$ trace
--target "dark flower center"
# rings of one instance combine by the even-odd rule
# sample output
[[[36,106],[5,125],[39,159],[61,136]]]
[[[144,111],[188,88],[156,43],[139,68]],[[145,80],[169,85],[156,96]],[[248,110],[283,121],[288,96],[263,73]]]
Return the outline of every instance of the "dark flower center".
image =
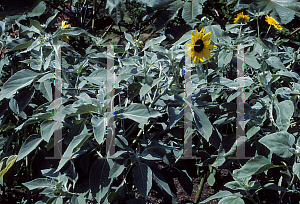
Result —
[[[204,48],[204,44],[202,40],[200,39],[198,40],[197,40],[195,44],[194,49],[196,52],[201,52]]]
[[[245,24],[245,19],[244,18],[240,18],[238,21],[239,24]]]

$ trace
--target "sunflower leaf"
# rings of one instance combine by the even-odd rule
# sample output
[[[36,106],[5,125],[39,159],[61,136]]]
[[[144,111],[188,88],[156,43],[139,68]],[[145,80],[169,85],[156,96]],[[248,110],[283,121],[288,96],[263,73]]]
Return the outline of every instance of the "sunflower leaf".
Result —
[[[275,19],[283,24],[286,24],[290,22],[294,19],[295,14],[300,16],[300,4],[294,0],[256,0],[253,2],[256,6],[256,9],[262,11],[260,12],[265,12],[270,13],[268,12],[272,11],[271,16],[275,18]]]
[[[203,9],[201,3],[200,5],[200,0],[193,0],[185,2],[183,6],[182,17],[188,24],[194,22],[197,16],[201,14]]]

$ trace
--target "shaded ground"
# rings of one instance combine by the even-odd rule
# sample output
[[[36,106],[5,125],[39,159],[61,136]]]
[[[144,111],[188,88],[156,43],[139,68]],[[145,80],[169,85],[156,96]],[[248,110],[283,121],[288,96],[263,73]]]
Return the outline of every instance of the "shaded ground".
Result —
[[[231,180],[229,170],[223,169],[216,175],[216,179],[217,183],[212,187],[205,183],[202,193],[200,201],[202,201],[218,192],[219,190],[224,188],[224,183],[226,183],[228,179]],[[23,200],[27,200],[27,193],[22,189],[16,188],[12,188],[5,192],[0,195],[0,204],[10,204],[20,202]],[[192,196],[189,196],[184,190],[180,184],[177,178],[173,178],[173,180],[177,190],[177,196],[178,204],[183,204],[187,202],[193,202],[195,198],[198,187],[200,182],[200,178],[193,178],[193,191]],[[148,201],[154,204],[161,204],[165,203],[164,201],[164,197],[160,195],[157,191],[151,189],[147,199]],[[37,202],[37,201],[42,199],[43,195],[39,195],[37,191],[32,193],[32,198],[34,198],[33,203]],[[140,194],[133,190],[127,194],[134,196],[136,193],[137,197],[142,198]],[[215,201],[208,202],[208,204],[216,204],[219,202]],[[223,185],[219,182],[224,181]]]

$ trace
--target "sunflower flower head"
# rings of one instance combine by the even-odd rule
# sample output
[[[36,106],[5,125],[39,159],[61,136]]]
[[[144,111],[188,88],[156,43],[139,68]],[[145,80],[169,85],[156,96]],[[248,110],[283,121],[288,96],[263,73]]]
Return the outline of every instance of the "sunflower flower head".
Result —
[[[67,21],[62,21],[62,28],[67,28],[71,25],[66,23],[68,22]]]
[[[237,14],[237,16],[234,21],[234,24],[247,24],[247,21],[248,23],[250,19],[249,15],[244,15],[242,11],[241,13]]]
[[[211,36],[211,32],[205,34],[206,29],[201,29],[200,33],[196,28],[195,33],[192,32],[192,36],[191,41],[192,39],[192,44],[187,44],[187,46],[191,47],[188,52],[192,59],[194,59],[193,63],[196,63],[197,61],[197,66],[198,65],[199,60],[202,66],[203,60],[203,56],[208,62],[211,55],[210,49],[212,49],[216,47],[215,45],[210,45],[210,43],[209,39]]]
[[[267,15],[266,16],[266,21],[269,25],[273,25],[276,29],[280,29],[281,31],[282,27],[281,26],[274,18]]]
[[[67,42],[68,43],[70,38],[68,37],[70,36],[63,36],[61,39],[61,41]]]

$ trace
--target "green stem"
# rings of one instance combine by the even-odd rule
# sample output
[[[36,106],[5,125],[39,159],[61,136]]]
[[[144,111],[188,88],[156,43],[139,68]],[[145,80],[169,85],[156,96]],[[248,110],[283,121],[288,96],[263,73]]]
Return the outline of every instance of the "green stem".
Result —
[[[265,39],[271,27],[271,25],[270,25],[264,38],[262,39]]]
[[[209,171],[207,170],[206,169],[202,176],[200,182],[199,187],[198,185],[198,190],[196,194],[196,196],[194,202],[195,203],[197,204],[199,202],[203,188],[206,181],[207,175],[208,177]]]
[[[241,32],[241,30],[242,26],[240,26],[239,30],[239,34],[238,38],[240,38]]]

